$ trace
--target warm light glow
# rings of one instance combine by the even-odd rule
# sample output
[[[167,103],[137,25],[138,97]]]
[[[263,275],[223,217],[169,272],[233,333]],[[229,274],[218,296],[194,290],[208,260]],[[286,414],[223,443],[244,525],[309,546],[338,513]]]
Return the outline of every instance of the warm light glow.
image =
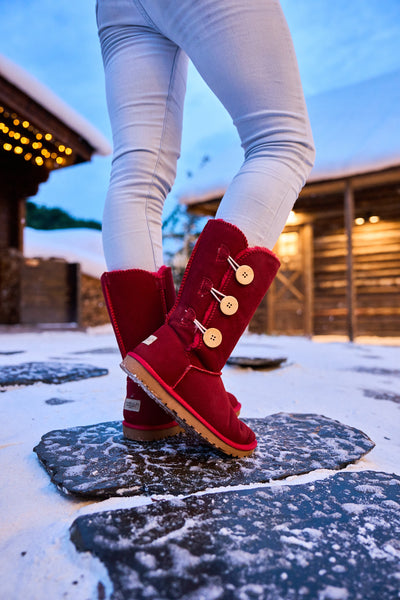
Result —
[[[15,132],[14,135],[14,139],[18,139],[16,140],[20,139],[21,136],[19,132]]]
[[[50,141],[52,138],[52,134],[48,133],[45,135],[45,139],[48,141]]]
[[[59,145],[58,149],[60,152],[64,152],[65,150],[65,146],[63,145]]]
[[[3,113],[4,109],[4,108],[0,106],[0,113]]]
[[[30,124],[28,121],[23,121],[22,125],[24,128],[28,128]]]
[[[365,219],[361,217],[359,217],[355,219],[355,224],[358,225],[363,225],[365,223]]]
[[[58,157],[56,160],[56,163],[60,165],[63,164],[64,160],[62,157]]]
[[[65,149],[65,153],[68,155],[72,154],[72,149],[68,147]]]
[[[34,142],[32,145],[33,148],[36,149],[40,149],[42,146],[43,145],[39,142]]]
[[[50,155],[49,151],[47,149],[43,149],[42,148],[41,153],[44,157],[48,158]]]
[[[51,152],[51,157],[54,161],[57,157],[57,154],[54,152],[52,154]]]
[[[11,131],[10,130],[8,134],[9,136],[10,137],[14,137],[14,131],[12,130]]]
[[[287,225],[289,225],[293,224],[297,222],[297,218],[296,214],[293,210],[291,211],[290,212],[287,221]]]
[[[31,153],[27,153],[24,157],[25,160],[28,161],[32,158],[32,154]]]
[[[298,232],[287,232],[281,234],[278,240],[277,247],[277,253],[284,261],[286,256],[288,258],[297,255],[299,250],[299,236]]]
[[[21,154],[23,152],[23,148],[19,146],[17,146],[14,148],[14,152],[17,154]]]
[[[21,143],[23,144],[27,144],[29,143],[29,139],[25,137],[21,137]]]
[[[3,132],[6,133],[8,133],[9,129],[7,126],[4,126],[3,128]]]
[[[378,223],[380,220],[379,216],[375,215],[374,215],[370,217],[369,220],[370,223]]]
[[[36,164],[40,166],[43,165],[43,161],[44,162],[42,158],[38,156],[38,157],[35,158],[35,160]]]
[[[3,144],[3,149],[7,151],[13,150],[12,149],[12,145],[8,143],[4,143],[6,144]]]
[[[37,133],[36,135],[36,139],[39,140],[41,140],[43,136],[41,133]]]
[[[21,123],[20,122],[18,119],[14,119],[13,122],[14,125],[17,126]]]

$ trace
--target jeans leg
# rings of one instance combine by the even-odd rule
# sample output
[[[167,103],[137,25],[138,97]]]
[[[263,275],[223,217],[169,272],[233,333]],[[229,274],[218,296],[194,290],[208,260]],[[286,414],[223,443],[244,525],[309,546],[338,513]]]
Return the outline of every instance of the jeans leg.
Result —
[[[99,27],[99,33],[105,72],[107,102],[112,129],[114,148],[110,181],[104,209],[103,222],[103,245],[108,270],[136,268],[155,271],[163,264],[161,224],[164,201],[175,179],[177,161],[180,151],[183,105],[186,87],[187,57],[177,45],[147,25],[115,25]]]
[[[173,0],[140,0],[148,13],[160,29],[186,52],[206,82],[229,112],[238,130],[244,151],[244,162],[225,194],[216,216],[236,225],[243,230],[251,244],[272,248],[285,224],[289,213],[313,165],[315,151],[295,54],[290,33],[278,0],[181,0],[177,3]]]

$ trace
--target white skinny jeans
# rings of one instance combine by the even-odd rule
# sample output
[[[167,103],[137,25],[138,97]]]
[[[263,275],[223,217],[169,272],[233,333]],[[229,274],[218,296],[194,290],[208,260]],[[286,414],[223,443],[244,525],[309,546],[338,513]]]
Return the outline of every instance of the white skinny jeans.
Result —
[[[223,197],[216,216],[239,227],[247,236],[249,244],[272,248],[284,226],[290,211],[313,165],[314,146],[291,36],[278,0],[97,0],[97,19],[105,72],[107,101],[113,136],[114,150],[110,183],[103,215],[103,244],[108,270],[138,268],[155,271],[163,264],[161,224],[164,201],[174,182],[180,149],[184,99],[186,87],[188,57],[230,114],[238,131],[244,151],[244,162]]]

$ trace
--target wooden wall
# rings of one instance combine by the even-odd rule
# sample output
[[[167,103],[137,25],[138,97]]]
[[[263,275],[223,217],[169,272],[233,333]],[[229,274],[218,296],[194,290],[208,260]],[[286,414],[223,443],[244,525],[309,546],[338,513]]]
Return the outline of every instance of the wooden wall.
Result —
[[[375,224],[366,224],[355,228],[353,235],[354,259],[356,294],[356,335],[369,335],[386,336],[400,335],[400,220],[383,222]]]
[[[400,184],[394,184],[357,190],[355,194],[354,209],[354,218],[364,218],[364,223],[360,225],[354,224],[352,233],[353,245],[355,296],[355,335],[399,336],[400,330]],[[314,285],[314,319],[313,328],[314,334],[348,334],[347,313],[347,267],[346,263],[347,251],[347,235],[345,230],[343,208],[343,197],[337,194],[331,196],[311,199],[299,204],[313,221],[314,239],[314,265],[313,269]],[[378,216],[380,220],[376,223],[368,222],[372,216]],[[324,217],[324,209],[328,215]]]

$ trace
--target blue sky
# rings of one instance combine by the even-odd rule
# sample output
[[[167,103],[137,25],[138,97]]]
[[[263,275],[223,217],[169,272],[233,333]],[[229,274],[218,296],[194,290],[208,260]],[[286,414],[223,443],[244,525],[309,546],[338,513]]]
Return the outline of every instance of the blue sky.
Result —
[[[94,14],[95,0],[0,0],[1,15],[0,26],[0,52],[23,67],[89,120],[110,139],[110,131],[106,108],[102,67]],[[282,4],[293,35],[306,97],[392,71],[400,67],[400,0],[283,0]],[[110,158],[96,157],[91,163],[64,169],[52,174],[49,181],[42,186],[34,201],[51,206],[59,206],[80,217],[101,219],[102,209],[110,166]],[[207,149],[215,135],[232,127],[230,118],[191,67],[185,109],[182,154],[178,171],[178,179],[184,179],[186,170],[196,166],[201,157],[192,152],[193,147]],[[174,203],[173,192],[168,203],[168,211]]]

